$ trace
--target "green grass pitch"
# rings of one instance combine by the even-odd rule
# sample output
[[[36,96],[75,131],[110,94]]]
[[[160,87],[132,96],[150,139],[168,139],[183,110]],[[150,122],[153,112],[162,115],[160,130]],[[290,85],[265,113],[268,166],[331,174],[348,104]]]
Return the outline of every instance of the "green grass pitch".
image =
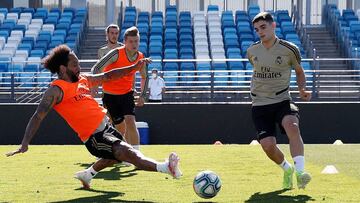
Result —
[[[353,145],[347,144],[338,146],[332,145],[305,145],[306,161],[306,170],[312,174],[313,179],[305,190],[294,189],[289,191],[281,191],[282,179],[282,170],[277,166],[267,159],[260,146],[238,145],[156,145],[142,146],[141,150],[146,155],[160,161],[167,157],[171,151],[177,152],[181,159],[180,165],[184,175],[181,179],[175,180],[165,174],[135,170],[131,167],[118,166],[109,168],[99,173],[93,181],[91,190],[81,190],[80,182],[73,178],[74,173],[87,167],[96,159],[87,152],[85,146],[31,145],[27,153],[8,158],[4,154],[9,151],[15,150],[18,146],[0,146],[0,202],[182,202],[282,202],[286,203],[297,202],[360,202],[360,145]],[[217,196],[209,200],[202,199],[195,194],[192,187],[192,180],[198,172],[206,169],[214,171],[220,176],[222,183],[222,188]],[[339,170],[339,174],[321,174],[322,169],[327,165],[334,165]],[[280,145],[288,160],[292,160],[289,154],[288,145]]]

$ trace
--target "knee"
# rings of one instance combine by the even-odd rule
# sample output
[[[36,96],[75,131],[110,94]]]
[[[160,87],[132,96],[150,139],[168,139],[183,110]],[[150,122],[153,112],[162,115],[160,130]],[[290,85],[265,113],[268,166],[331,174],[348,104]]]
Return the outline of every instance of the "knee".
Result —
[[[126,117],[125,115],[125,119],[126,127],[130,127],[131,128],[135,127],[136,129],[136,122],[135,117],[131,115],[127,115]]]
[[[282,121],[282,125],[286,132],[287,131],[294,132],[299,131],[299,122],[298,118],[292,115],[288,115],[284,117]]]
[[[297,122],[295,121],[290,121],[292,120],[288,121],[287,121],[283,123],[283,127],[289,136],[290,135],[298,134],[299,130],[299,126]]]
[[[124,142],[122,142],[115,146],[114,147],[113,152],[115,157],[120,161],[126,161],[128,162],[138,160],[135,158],[139,155],[137,155],[137,151],[128,144]]]

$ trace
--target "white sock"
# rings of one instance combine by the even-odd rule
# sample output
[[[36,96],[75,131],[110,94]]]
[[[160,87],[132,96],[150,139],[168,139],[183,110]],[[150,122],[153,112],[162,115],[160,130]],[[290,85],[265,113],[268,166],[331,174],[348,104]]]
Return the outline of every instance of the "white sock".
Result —
[[[140,145],[132,145],[133,148],[139,151],[140,151]]]
[[[302,155],[294,157],[293,157],[295,168],[297,172],[303,172],[304,170],[305,160],[304,156],[300,156]]]
[[[168,162],[164,162],[160,163],[157,163],[156,167],[157,171],[163,173],[167,173],[168,175],[169,171],[168,166]]]
[[[283,162],[280,164],[278,165],[285,171],[287,171],[291,166],[289,162],[284,158]]]
[[[93,166],[92,166],[87,169],[85,170],[90,173],[93,178],[98,172],[94,170]]]

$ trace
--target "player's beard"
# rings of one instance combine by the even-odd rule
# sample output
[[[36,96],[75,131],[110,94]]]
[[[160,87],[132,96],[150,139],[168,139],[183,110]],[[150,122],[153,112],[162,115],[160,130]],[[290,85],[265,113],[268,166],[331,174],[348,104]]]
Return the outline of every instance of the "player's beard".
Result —
[[[66,73],[67,73],[71,81],[74,83],[79,81],[79,77],[70,70],[68,69],[66,69]]]
[[[109,38],[109,42],[114,45],[114,44],[118,43],[117,42],[116,38],[115,40],[110,40]]]

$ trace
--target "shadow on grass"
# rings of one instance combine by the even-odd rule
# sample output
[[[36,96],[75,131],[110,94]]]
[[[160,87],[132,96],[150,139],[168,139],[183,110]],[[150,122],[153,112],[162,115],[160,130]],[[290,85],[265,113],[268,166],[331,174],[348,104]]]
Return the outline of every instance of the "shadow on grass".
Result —
[[[123,178],[131,177],[138,174],[135,172],[137,171],[135,168],[131,167],[123,166],[120,164],[115,164],[112,168],[110,171],[105,171],[106,169],[104,171],[100,171],[94,178],[95,179],[114,180],[119,180]],[[93,164],[83,163],[78,163],[75,165],[80,165],[80,166],[85,168],[85,169],[91,166]],[[126,169],[128,170],[123,170]]]
[[[305,203],[309,201],[316,201],[311,196],[305,195],[298,195],[294,196],[288,195],[279,195],[281,194],[286,191],[288,190],[284,189],[281,189],[283,190],[272,191],[274,192],[262,193],[258,192],[254,193],[248,200],[244,201],[248,203],[253,202],[264,202],[288,203]]]
[[[111,199],[114,198],[124,196],[125,193],[120,192],[106,191],[91,189],[87,190],[86,191],[97,193],[102,193],[102,194],[97,196],[83,197],[67,200],[63,201],[59,201],[51,202],[52,203],[70,203],[87,202],[85,203],[92,202],[124,202],[145,203],[154,203],[151,201],[143,201],[129,200]],[[79,188],[75,190],[84,190],[86,189]]]

